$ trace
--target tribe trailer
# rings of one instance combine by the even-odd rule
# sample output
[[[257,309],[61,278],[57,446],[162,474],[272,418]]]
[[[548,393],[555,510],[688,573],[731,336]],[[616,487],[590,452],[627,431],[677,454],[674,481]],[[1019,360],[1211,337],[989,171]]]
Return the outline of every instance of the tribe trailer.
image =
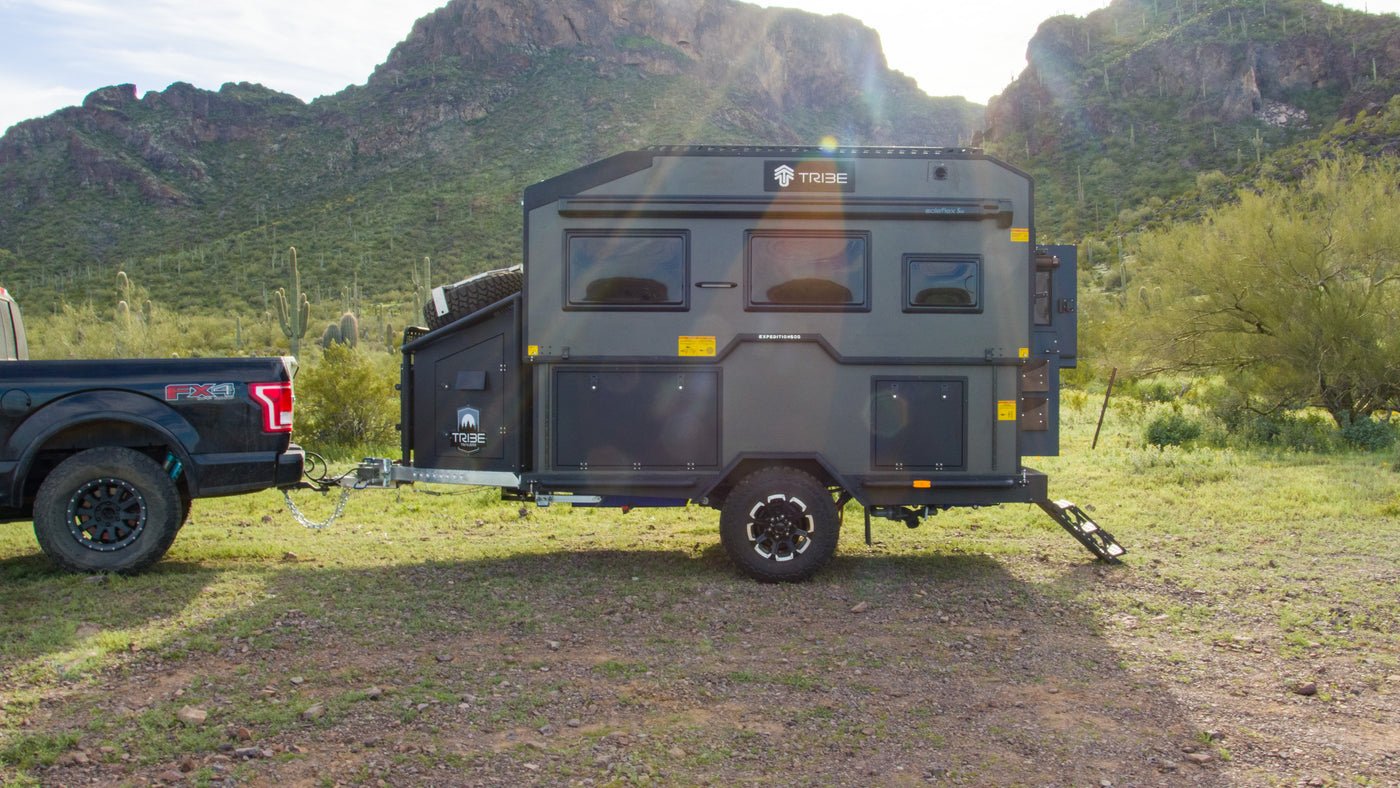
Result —
[[[1075,248],[1036,245],[1030,176],[977,150],[915,148],[659,147],[620,154],[531,186],[524,193],[524,263],[435,289],[425,328],[408,330],[402,352],[402,459],[369,459],[356,472],[359,486],[390,486],[414,481],[497,486],[510,499],[621,507],[698,504],[718,509],[722,544],[740,570],[764,582],[809,578],[834,554],[845,504],[855,500],[864,510],[867,541],[872,516],[915,525],[944,508],[1020,502],[1038,504],[1097,557],[1114,562],[1125,550],[1072,503],[1048,499],[1046,476],[1023,465],[1024,457],[1058,454],[1059,371],[1076,361]]]

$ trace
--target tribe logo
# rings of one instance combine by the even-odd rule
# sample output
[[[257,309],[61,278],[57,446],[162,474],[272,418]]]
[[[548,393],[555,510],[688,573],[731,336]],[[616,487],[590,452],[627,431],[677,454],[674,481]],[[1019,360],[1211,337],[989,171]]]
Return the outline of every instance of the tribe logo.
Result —
[[[485,445],[487,436],[480,428],[480,414],[478,409],[467,407],[457,410],[455,430],[448,433],[448,437],[455,448],[464,453],[470,454],[478,452]]]
[[[197,384],[186,383],[184,384],[170,384],[165,387],[165,399],[172,402],[186,400],[205,401],[228,400],[235,399],[235,385],[231,383]]]
[[[765,191],[773,192],[790,191],[831,191],[854,192],[854,174],[851,162],[821,159],[796,161],[765,161]]]

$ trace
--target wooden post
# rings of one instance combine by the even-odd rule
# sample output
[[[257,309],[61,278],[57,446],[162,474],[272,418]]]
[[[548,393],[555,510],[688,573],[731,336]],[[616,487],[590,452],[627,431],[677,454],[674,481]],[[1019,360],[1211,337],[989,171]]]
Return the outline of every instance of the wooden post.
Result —
[[[1093,440],[1090,449],[1095,451],[1102,426],[1116,377],[1116,367],[1114,367],[1111,372],[1103,404]]]

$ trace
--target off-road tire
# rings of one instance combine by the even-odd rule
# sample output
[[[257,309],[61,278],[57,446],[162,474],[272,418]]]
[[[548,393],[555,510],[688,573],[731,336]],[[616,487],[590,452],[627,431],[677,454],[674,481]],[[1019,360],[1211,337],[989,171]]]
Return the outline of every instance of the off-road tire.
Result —
[[[775,466],[757,470],[741,480],[727,496],[721,509],[720,526],[721,542],[734,564],[746,575],[761,582],[800,582],[813,576],[834,554],[839,538],[840,518],[831,493],[816,478],[799,469]]]
[[[147,568],[166,554],[181,526],[185,513],[177,487],[158,463],[142,453],[122,447],[102,447],[81,452],[64,460],[45,478],[36,495],[33,516],[35,534],[43,551],[62,568],[72,572],[133,574]]]
[[[442,315],[438,315],[436,306],[431,298],[424,308],[424,317],[428,328],[435,330],[520,292],[523,286],[522,268],[518,267],[489,271],[453,285],[445,286],[443,292],[448,311]]]

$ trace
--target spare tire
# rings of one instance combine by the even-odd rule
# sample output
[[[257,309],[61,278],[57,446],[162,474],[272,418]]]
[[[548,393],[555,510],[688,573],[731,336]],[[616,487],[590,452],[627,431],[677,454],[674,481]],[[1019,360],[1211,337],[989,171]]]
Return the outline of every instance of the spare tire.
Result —
[[[436,329],[492,305],[521,291],[523,286],[522,267],[518,265],[510,268],[488,271],[453,284],[434,288],[430,298],[424,309],[424,318],[429,329]]]

